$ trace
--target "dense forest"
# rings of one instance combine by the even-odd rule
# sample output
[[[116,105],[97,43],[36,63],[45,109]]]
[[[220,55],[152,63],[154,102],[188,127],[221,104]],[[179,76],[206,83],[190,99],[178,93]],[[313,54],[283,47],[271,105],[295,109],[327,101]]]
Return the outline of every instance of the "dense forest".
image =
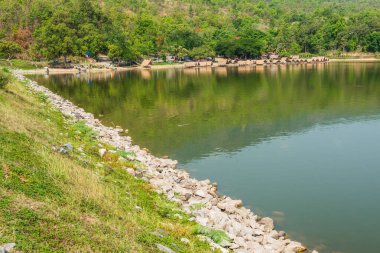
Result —
[[[49,60],[61,57],[106,54],[113,60],[126,60],[131,61],[154,55],[164,58],[168,55],[180,57],[188,56],[199,58],[218,55],[244,57],[257,57],[264,52],[276,52],[284,56],[292,54],[325,54],[331,52],[380,52],[380,2],[376,0],[266,0],[105,0],[0,0],[0,58],[20,57],[26,59],[40,60],[45,59]]]

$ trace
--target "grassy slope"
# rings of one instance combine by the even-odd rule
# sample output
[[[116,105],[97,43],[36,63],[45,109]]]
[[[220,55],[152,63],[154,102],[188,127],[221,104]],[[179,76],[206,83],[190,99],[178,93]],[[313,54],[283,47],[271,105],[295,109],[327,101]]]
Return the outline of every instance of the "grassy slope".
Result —
[[[9,67],[19,69],[28,70],[32,70],[42,68],[47,64],[45,63],[34,63],[30,61],[18,59],[14,59],[9,62],[9,61],[2,59],[0,59],[0,66],[3,67]]]
[[[181,213],[175,204],[168,201],[162,196],[154,193],[148,184],[129,175],[122,167],[132,167],[137,168],[141,165],[126,161],[118,161],[119,155],[108,154],[102,160],[97,153],[99,143],[94,140],[92,131],[80,123],[67,123],[62,114],[51,108],[43,95],[31,92],[20,83],[15,81],[0,92],[0,244],[7,242],[16,242],[18,250],[29,252],[65,252],[69,251],[92,252],[157,252],[156,243],[160,243],[178,252],[210,252],[208,244],[199,240],[194,233],[195,224],[188,221],[185,214]],[[68,156],[55,151],[66,142],[72,142],[74,149]],[[181,243],[182,236],[190,239],[190,244]],[[157,230],[164,234],[162,238],[151,233]],[[178,212],[184,219],[175,218]],[[142,211],[137,210],[136,206],[142,207]]]

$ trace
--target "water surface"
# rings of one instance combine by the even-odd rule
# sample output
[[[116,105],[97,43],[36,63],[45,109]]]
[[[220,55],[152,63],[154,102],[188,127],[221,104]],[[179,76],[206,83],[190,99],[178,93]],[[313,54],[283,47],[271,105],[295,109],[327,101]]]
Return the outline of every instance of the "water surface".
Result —
[[[323,252],[378,252],[377,239],[377,229],[380,225],[380,127],[380,63],[330,63],[315,65],[194,69],[176,70],[142,70],[125,72],[75,75],[33,76],[35,80],[99,117],[105,124],[126,127],[136,143],[150,149],[155,155],[167,155],[175,159],[195,177],[201,179],[208,178],[218,183],[221,192],[243,200],[245,204],[261,214],[273,217],[278,228],[287,231],[291,237]]]

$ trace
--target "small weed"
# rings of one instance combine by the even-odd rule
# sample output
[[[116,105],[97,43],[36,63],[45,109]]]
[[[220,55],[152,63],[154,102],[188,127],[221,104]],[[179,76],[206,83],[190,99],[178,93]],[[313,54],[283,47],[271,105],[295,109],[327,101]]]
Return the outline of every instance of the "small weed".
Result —
[[[85,141],[91,141],[89,142],[95,141],[96,136],[95,132],[82,121],[78,121],[71,126],[72,133],[70,134],[74,135],[77,134]]]
[[[201,209],[205,207],[207,205],[204,203],[195,203],[191,205],[190,208],[192,211],[200,210]]]
[[[121,150],[117,150],[116,153],[117,154],[122,157],[128,159],[135,156],[136,155],[132,152],[129,152]]]
[[[41,92],[37,92],[37,96],[40,101],[45,102],[46,102],[48,98],[45,94],[46,93]]]
[[[220,244],[224,241],[230,242],[230,238],[227,236],[225,232],[221,230],[217,230],[213,229],[197,224],[194,229],[194,233],[204,235],[212,239],[215,243]]]

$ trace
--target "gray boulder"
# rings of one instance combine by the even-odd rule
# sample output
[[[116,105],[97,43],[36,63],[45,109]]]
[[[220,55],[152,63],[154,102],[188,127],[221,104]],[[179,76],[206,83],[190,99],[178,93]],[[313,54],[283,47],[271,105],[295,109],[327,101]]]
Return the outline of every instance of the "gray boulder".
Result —
[[[177,253],[171,249],[160,244],[156,244],[157,247],[159,251],[166,253]]]

